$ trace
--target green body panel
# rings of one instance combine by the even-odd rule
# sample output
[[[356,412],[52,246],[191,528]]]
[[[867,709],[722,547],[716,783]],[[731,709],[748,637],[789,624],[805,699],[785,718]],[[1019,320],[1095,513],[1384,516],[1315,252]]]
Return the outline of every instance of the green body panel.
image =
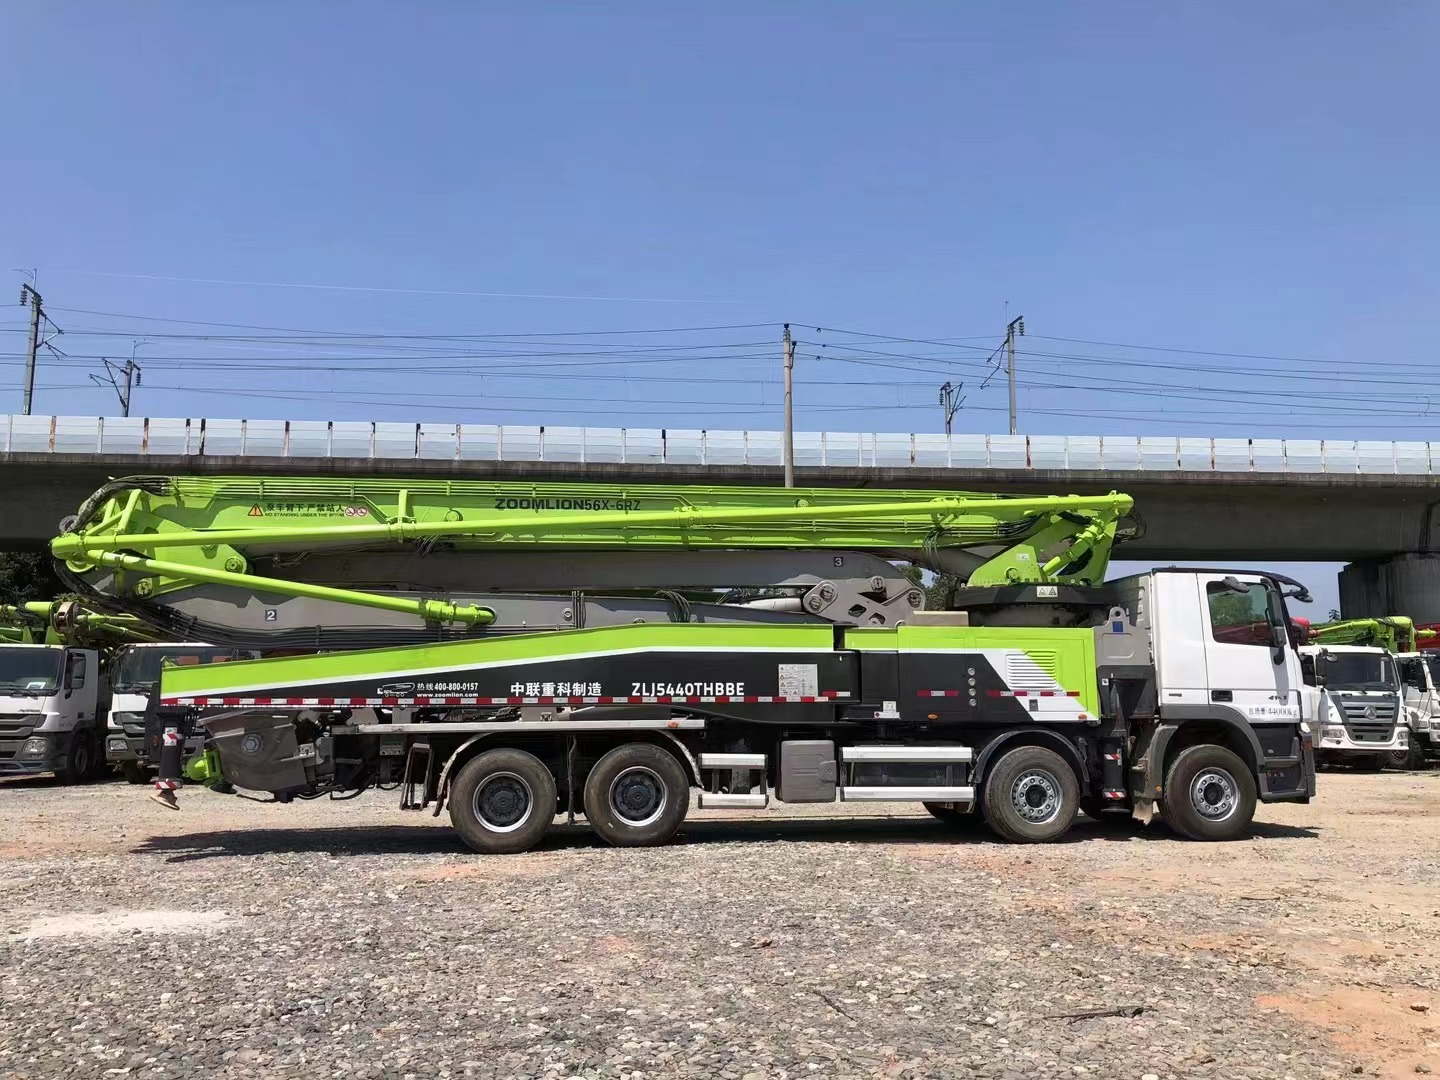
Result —
[[[917,653],[1008,649],[1023,651],[1068,691],[1078,692],[1081,703],[1094,715],[1100,715],[1099,690],[1096,679],[1094,631],[1086,628],[1020,627],[941,627],[902,625],[894,628],[859,628],[843,631],[843,647],[859,651],[892,651]]]
[[[110,594],[149,600],[202,582],[406,612],[428,623],[484,624],[494,619],[490,610],[254,575],[250,566],[255,558],[319,551],[395,549],[398,545],[443,543],[450,548],[481,550],[525,549],[535,545],[576,550],[725,549],[840,549],[892,554],[926,566],[929,555],[949,549],[985,549],[980,564],[969,576],[971,586],[1048,582],[1093,585],[1103,581],[1119,523],[1133,505],[1126,495],[1010,497],[991,493],[669,485],[595,485],[381,479],[214,477],[137,477],[108,484],[82,506],[74,530],[52,541],[52,553],[77,575],[107,568],[116,572],[103,586]]]
[[[756,649],[830,651],[834,645],[834,631],[827,625],[771,625],[658,623],[512,635],[400,648],[361,650],[324,654],[184,667],[166,667],[161,675],[162,696],[203,696],[236,684],[252,682],[280,686],[305,682],[331,681],[383,672],[418,672],[447,669],[470,663],[498,664],[650,649],[745,650]]]

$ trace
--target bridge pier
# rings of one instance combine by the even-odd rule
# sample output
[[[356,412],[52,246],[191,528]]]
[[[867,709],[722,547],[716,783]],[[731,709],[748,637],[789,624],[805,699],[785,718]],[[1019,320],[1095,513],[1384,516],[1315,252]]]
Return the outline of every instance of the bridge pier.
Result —
[[[1420,625],[1440,624],[1440,556],[1427,554],[1403,554],[1387,558],[1358,561],[1347,565],[1339,574],[1339,590],[1342,614],[1346,618],[1361,618],[1395,614],[1411,616]]]

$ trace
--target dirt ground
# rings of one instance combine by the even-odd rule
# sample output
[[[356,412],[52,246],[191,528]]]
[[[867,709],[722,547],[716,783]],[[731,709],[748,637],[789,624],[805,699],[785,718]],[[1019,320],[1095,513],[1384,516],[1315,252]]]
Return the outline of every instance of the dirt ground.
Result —
[[[165,811],[122,782],[67,789],[42,780],[0,783],[0,1076],[709,1077],[1212,1077],[1412,1076],[1440,1069],[1440,772],[1372,775],[1324,774],[1315,805],[1264,807],[1253,840],[1209,845],[1178,840],[1165,830],[1079,824],[1066,843],[1039,847],[1002,846],[980,828],[957,831],[905,810],[845,807],[692,813],[678,844],[627,852],[600,846],[581,825],[557,827],[542,849],[520,857],[474,857],[440,820],[394,809],[394,795],[280,806],[187,790],[179,814]]]

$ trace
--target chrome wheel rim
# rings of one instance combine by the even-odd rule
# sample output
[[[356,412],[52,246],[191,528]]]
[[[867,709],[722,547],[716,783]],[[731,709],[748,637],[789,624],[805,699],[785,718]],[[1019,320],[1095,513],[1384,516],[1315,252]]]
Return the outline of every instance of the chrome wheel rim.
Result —
[[[1054,775],[1046,770],[1032,769],[1020,775],[1012,786],[1011,799],[1012,805],[1019,816],[1028,823],[1038,825],[1047,824],[1057,819],[1061,813],[1063,802],[1061,785]]]
[[[617,820],[626,826],[639,828],[651,824],[663,814],[668,802],[666,785],[657,773],[647,767],[635,766],[621,772],[612,780],[608,796],[611,809]]]
[[[472,801],[475,817],[485,829],[497,833],[510,833],[522,827],[534,813],[534,796],[529,784],[524,778],[514,772],[497,772],[490,775],[478,786]]]
[[[1208,821],[1218,822],[1226,820],[1237,811],[1239,802],[1239,787],[1234,777],[1225,770],[1211,767],[1201,771],[1190,784],[1190,799],[1195,810]]]

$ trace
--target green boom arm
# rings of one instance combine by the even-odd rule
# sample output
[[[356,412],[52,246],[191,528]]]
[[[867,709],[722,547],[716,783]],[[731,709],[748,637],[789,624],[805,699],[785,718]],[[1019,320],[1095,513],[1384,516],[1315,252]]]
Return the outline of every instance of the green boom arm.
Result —
[[[122,645],[163,640],[164,636],[134,616],[99,612],[88,609],[81,601],[71,599],[48,602],[29,602],[16,605],[0,605],[0,643],[94,646],[101,648],[118,648]]]
[[[1349,645],[1380,647],[1394,653],[1415,652],[1418,641],[1434,638],[1436,631],[1415,628],[1413,620],[1404,615],[1350,620],[1310,626],[1307,639],[1314,644]]]
[[[1133,504],[1126,495],[1013,497],[964,492],[634,485],[529,484],[516,482],[242,477],[135,477],[111,483],[90,498],[51,549],[71,573],[104,594],[157,602],[168,592],[204,583],[408,613],[428,623],[487,624],[494,616],[485,606],[412,598],[256,573],[257,563],[272,569],[307,554],[386,550],[519,551],[541,549],[588,551],[827,549],[873,552],[935,566],[950,548],[974,553],[980,565],[969,574],[970,585],[1033,583],[1097,584],[1103,578],[1119,524]]]

